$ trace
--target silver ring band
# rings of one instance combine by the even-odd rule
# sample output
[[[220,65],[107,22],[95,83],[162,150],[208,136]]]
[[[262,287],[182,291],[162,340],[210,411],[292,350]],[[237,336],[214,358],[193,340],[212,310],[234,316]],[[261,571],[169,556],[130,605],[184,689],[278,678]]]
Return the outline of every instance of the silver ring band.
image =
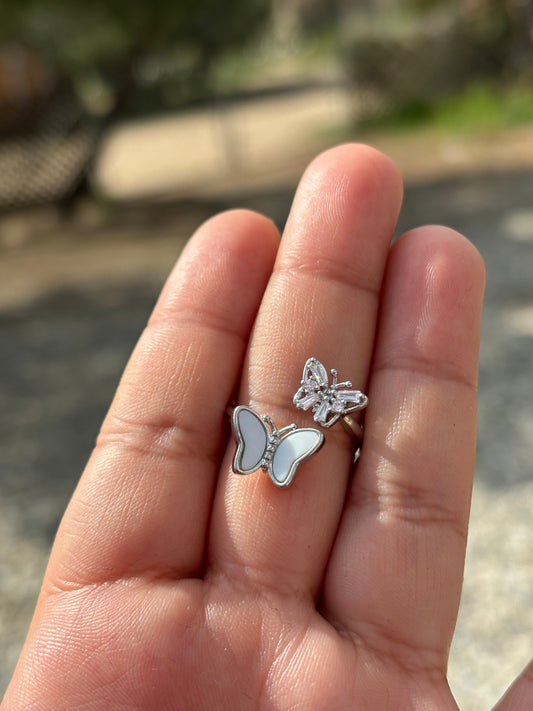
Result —
[[[353,439],[354,445],[354,456],[353,463],[355,464],[360,457],[363,440],[363,427],[354,418],[349,415],[345,415],[341,420],[343,426]]]

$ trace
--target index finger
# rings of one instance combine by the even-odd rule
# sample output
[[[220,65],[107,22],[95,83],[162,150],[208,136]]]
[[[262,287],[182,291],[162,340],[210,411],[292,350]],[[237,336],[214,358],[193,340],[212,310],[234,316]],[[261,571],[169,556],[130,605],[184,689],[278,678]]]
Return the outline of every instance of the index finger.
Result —
[[[104,423],[96,447],[64,517],[53,550],[45,584],[60,588],[142,574],[179,576],[196,575],[201,566],[212,493],[216,480],[220,451],[225,435],[224,411],[237,382],[248,336],[275,258],[280,235],[268,219],[248,211],[233,211],[213,217],[196,232],[171,274],[151,318],[134,351]]]

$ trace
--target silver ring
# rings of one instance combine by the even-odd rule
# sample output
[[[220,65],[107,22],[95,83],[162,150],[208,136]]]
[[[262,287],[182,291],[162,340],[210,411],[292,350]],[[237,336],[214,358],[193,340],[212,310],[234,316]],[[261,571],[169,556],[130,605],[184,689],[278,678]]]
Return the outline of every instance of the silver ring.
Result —
[[[353,461],[354,465],[360,457],[363,438],[363,427],[350,415],[346,415],[341,418],[342,425],[353,438],[354,454]]]
[[[346,430],[355,438],[355,462],[359,456],[363,435],[363,428],[350,414],[363,409],[368,405],[368,397],[362,392],[358,390],[352,390],[352,381],[338,382],[338,373],[336,369],[331,370],[332,380],[330,384],[326,368],[316,357],[311,357],[306,361],[300,386],[293,398],[294,405],[299,409],[312,411],[314,421],[324,428],[329,428],[340,419]]]

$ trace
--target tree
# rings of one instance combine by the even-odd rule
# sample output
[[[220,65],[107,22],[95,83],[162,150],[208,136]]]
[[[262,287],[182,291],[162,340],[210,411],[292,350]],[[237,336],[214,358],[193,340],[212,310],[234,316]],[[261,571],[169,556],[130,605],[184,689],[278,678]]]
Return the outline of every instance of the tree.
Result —
[[[179,61],[184,69],[179,80],[197,82],[199,93],[205,92],[213,63],[227,50],[241,46],[253,37],[269,16],[270,0],[191,0],[37,0],[20,0],[15,4],[0,0],[0,41],[18,41],[38,51],[49,63],[78,84],[92,78],[106,83],[113,97],[111,115],[115,117],[125,111],[142,83],[142,64],[156,57],[160,62],[169,57]]]

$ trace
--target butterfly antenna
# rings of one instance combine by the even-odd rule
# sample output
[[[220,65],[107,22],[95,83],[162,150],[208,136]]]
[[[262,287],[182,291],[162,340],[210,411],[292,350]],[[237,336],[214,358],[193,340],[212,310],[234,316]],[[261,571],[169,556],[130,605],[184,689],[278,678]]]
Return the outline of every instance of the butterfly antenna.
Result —
[[[332,387],[335,388],[337,387],[337,383],[338,371],[335,369],[331,369],[332,379]]]
[[[261,419],[269,426],[269,427],[271,431],[271,434],[277,434],[277,430],[270,416],[266,415]]]
[[[352,385],[352,381],[344,381],[346,382],[339,383],[336,385],[337,389],[346,388],[351,388],[353,384]]]
[[[295,423],[289,425],[284,427],[276,433],[281,436],[290,431],[293,431],[299,428],[298,427]]]

